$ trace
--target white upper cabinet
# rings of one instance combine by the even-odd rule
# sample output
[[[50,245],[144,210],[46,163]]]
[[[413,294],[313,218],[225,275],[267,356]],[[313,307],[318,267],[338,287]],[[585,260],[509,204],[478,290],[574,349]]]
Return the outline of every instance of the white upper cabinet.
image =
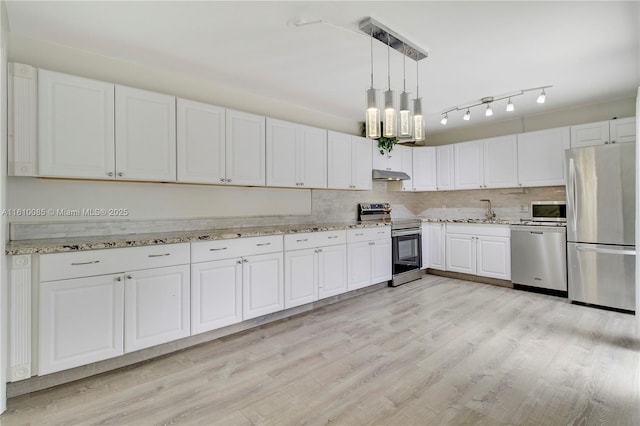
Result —
[[[177,104],[177,180],[181,182],[219,184],[226,182],[225,160],[226,156],[225,143],[225,109],[220,107],[178,98]]]
[[[613,143],[635,142],[636,137],[635,124],[635,116],[629,118],[625,118],[571,126],[571,147],[575,148]]]
[[[398,151],[396,155],[400,153],[401,161],[401,166],[400,170],[408,175],[411,179],[401,181],[401,187],[402,191],[413,191],[413,153],[414,149],[409,147],[403,146],[396,146],[394,151]]]
[[[437,186],[436,157],[436,147],[418,147],[413,149],[412,158],[413,163],[411,179],[413,190],[418,191],[427,191],[436,190]]]
[[[116,85],[116,124],[115,128],[116,142],[116,179],[152,181],[176,181],[176,110],[175,97],[169,95]]]
[[[373,141],[373,169],[378,170],[397,171],[401,171],[402,167],[402,155],[398,149],[403,147],[397,144],[391,152],[385,151],[381,154],[376,141]]]
[[[565,173],[564,169],[565,157],[565,150],[569,148],[570,142],[570,131],[568,127],[558,128],[524,133],[517,135],[518,163],[519,186],[531,187],[540,186],[565,185]]]
[[[233,110],[226,109],[226,175],[227,183],[235,185],[260,186],[265,186],[265,117]]]
[[[484,188],[501,188],[516,187],[518,183],[518,162],[517,139],[516,135],[507,135],[483,140],[483,145],[484,153],[483,157],[484,171]]]
[[[38,143],[39,175],[44,176],[102,179],[113,179],[115,170],[114,127],[114,84],[74,76],[41,69],[38,72]]]
[[[327,188],[327,131],[325,130],[275,119],[266,118],[266,145],[267,171],[266,182],[267,186],[322,188]]]
[[[454,185],[456,189],[478,189],[484,187],[483,154],[483,141],[470,141],[472,142],[458,143],[454,145],[454,161],[455,165],[454,170]]]
[[[445,190],[454,189],[454,172],[455,168],[454,155],[454,145],[436,146],[436,162],[437,190]]]
[[[327,161],[328,177],[328,187],[335,189],[350,189],[369,190],[372,186],[371,172],[372,168],[372,153],[373,145],[369,139],[349,135],[332,131],[328,131],[327,140],[327,148],[328,156]]]

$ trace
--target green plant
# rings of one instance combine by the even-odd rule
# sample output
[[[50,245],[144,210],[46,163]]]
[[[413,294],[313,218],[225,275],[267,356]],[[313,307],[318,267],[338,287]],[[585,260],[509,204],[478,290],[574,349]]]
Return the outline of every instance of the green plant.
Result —
[[[378,143],[378,147],[380,151],[380,154],[384,154],[385,152],[390,153],[399,139],[396,137],[386,137],[382,136],[377,139]]]

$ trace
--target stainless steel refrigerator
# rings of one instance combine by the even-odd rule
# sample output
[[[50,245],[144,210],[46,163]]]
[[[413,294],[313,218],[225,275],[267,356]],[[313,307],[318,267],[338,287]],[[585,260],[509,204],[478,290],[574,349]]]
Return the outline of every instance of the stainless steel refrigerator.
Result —
[[[635,308],[635,143],[622,143],[566,150],[567,172],[567,249],[568,271],[568,296],[569,300],[631,311]]]

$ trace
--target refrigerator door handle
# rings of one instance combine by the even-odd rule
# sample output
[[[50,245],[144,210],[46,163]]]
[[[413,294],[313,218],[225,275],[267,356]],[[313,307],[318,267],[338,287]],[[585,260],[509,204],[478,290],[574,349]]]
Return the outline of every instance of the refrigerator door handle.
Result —
[[[625,255],[629,255],[636,256],[636,250],[620,250],[601,248],[592,247],[584,246],[576,246],[576,250],[582,252],[591,252],[604,254]]]
[[[569,199],[573,212],[572,216],[573,228],[574,233],[577,228],[577,215],[578,217],[576,193],[577,194],[575,170],[575,162],[574,158],[569,158],[569,183],[568,187],[570,191],[570,195]]]

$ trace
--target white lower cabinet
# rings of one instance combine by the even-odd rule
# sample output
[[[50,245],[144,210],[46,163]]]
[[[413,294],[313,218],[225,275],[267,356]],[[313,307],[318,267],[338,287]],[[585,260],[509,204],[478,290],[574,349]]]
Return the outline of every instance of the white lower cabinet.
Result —
[[[342,230],[311,233],[291,234],[285,236],[285,308],[295,307],[321,299],[343,293],[347,291],[347,270],[346,231]]]
[[[175,266],[130,272],[125,274],[125,352],[131,352],[186,337],[190,335],[190,276],[189,265]]]
[[[124,280],[122,274],[112,274],[99,276],[45,282],[40,284],[39,317],[39,375],[47,374],[114,357],[124,353],[123,334]]]
[[[430,268],[440,270],[445,270],[445,223],[423,223],[422,228],[422,269]]]
[[[43,375],[107,359],[133,351],[185,337],[190,335],[190,297],[189,244],[170,244],[172,245],[113,249],[51,254],[40,256],[38,374]]]
[[[506,280],[510,280],[511,276],[510,243],[510,231],[509,226],[495,225],[480,225],[448,224],[446,228],[446,270],[451,271]]]
[[[283,252],[262,255],[248,256],[243,259],[243,320],[254,318],[284,309],[284,297],[283,284],[284,280],[283,265]]]
[[[192,297],[191,313],[192,317],[191,322],[192,334],[197,334],[241,322],[242,318],[242,259],[225,259],[221,260],[192,264],[191,269]]]
[[[381,227],[377,228],[353,229],[347,230],[348,290],[353,290],[361,288],[381,282],[391,280],[392,276],[392,251],[390,227]]]

